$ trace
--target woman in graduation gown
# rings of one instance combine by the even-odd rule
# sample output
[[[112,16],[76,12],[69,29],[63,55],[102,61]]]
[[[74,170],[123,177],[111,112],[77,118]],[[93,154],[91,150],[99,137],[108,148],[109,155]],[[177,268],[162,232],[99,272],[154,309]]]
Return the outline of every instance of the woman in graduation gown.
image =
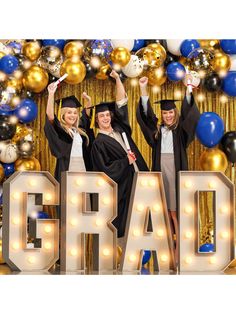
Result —
[[[167,204],[174,231],[176,235],[176,260],[178,255],[178,221],[176,212],[177,210],[177,173],[181,170],[188,170],[187,149],[190,143],[194,140],[196,127],[200,116],[199,111],[195,103],[192,95],[189,89],[187,89],[187,93],[182,103],[180,116],[173,100],[164,100],[160,101],[162,121],[159,125],[158,120],[151,107],[147,91],[148,77],[142,77],[139,81],[141,96],[137,109],[137,120],[147,142],[152,147],[152,171],[161,171],[162,173]]]
[[[93,170],[100,171],[105,173],[118,184],[118,217],[112,222],[118,230],[118,239],[124,236],[126,222],[132,185],[133,177],[135,171],[148,171],[148,167],[131,136],[131,129],[128,118],[127,100],[125,90],[118,74],[113,70],[110,75],[116,82],[116,102],[102,103],[95,106],[96,118],[96,125],[98,128],[98,134],[92,146],[91,154],[93,166]],[[128,152],[122,137],[122,132],[125,132],[131,149],[130,153]]]

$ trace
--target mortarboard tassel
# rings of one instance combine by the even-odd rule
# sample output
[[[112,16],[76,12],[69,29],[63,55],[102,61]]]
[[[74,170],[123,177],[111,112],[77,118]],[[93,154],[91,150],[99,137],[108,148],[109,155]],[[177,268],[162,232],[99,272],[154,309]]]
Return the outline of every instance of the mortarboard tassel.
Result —
[[[93,129],[95,125],[95,108],[96,107],[92,108],[92,115],[90,125],[90,129]]]
[[[58,115],[57,113],[58,120],[60,120],[61,112],[62,103],[62,99],[60,99],[60,101],[58,111]]]

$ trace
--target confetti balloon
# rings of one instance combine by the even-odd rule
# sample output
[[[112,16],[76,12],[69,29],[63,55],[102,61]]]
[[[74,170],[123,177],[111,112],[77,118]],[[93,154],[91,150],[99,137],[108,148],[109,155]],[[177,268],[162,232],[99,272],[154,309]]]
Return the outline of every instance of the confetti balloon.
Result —
[[[210,51],[206,49],[200,48],[198,48],[194,50],[188,55],[188,58],[190,62],[190,70],[196,71],[203,70],[210,71],[212,70],[212,66],[211,63],[214,57],[213,53]]]
[[[84,57],[86,61],[86,62],[90,63],[92,60],[96,60],[101,63],[97,66],[98,68],[101,66],[106,64],[110,59],[110,55],[113,49],[110,41],[108,40],[93,40],[85,42]]]
[[[16,131],[12,139],[11,140],[12,143],[15,143],[19,141],[28,135],[32,132],[32,130],[24,125],[19,123],[19,124],[16,125]]]
[[[0,161],[4,163],[12,163],[16,161],[18,157],[18,150],[16,145],[10,143],[2,146],[1,144],[0,155]]]
[[[199,86],[200,82],[200,77],[198,73],[199,72],[193,71],[189,71],[185,76],[183,80],[184,85],[187,86],[190,84],[193,88],[197,88],[195,87]]]
[[[140,75],[143,71],[143,64],[141,60],[138,56],[134,55],[131,55],[131,58],[129,62],[126,66],[122,68],[122,71],[126,76],[130,78],[134,78]]]
[[[166,72],[164,67],[150,67],[143,75],[148,77],[148,81],[150,85],[155,85],[159,86],[165,83],[165,82],[167,78]]]
[[[45,69],[48,69],[50,65],[53,65],[60,60],[64,60],[63,59],[61,51],[58,47],[52,46],[45,46],[47,47],[43,47],[42,50],[41,54],[38,60],[37,61],[37,65]]]
[[[17,142],[18,154],[22,157],[29,157],[31,156],[34,149],[34,146],[32,141],[28,141],[23,139]]]

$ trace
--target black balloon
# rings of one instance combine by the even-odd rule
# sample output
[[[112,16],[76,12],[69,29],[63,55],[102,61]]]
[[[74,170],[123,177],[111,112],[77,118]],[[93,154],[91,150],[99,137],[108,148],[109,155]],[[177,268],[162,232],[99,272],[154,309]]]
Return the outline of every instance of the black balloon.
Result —
[[[227,158],[230,162],[235,163],[236,161],[236,131],[230,131],[226,133],[225,133],[221,140],[221,148],[224,152],[226,154]]]
[[[179,58],[179,57],[174,55],[169,52],[167,52],[166,58],[164,64],[165,67],[172,62],[177,62]]]
[[[167,41],[162,39],[148,39],[146,40],[145,41],[145,46],[146,46],[153,43],[160,43],[167,51]]]
[[[221,88],[222,82],[218,74],[214,72],[208,74],[205,78],[203,82],[203,86],[205,87],[207,91],[211,92],[215,92],[220,90]]]
[[[14,135],[16,131],[16,125],[9,122],[9,116],[5,116],[1,115],[0,118],[0,141],[5,140],[11,139]]]
[[[91,63],[85,62],[84,62],[86,69],[86,78],[90,78],[95,77],[96,73],[97,75],[98,69],[93,68],[90,64]]]

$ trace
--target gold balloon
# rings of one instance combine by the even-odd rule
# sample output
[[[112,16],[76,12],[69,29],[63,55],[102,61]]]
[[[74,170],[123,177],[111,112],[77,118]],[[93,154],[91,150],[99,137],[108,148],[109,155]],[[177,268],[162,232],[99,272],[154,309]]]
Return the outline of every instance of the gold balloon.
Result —
[[[225,72],[225,73],[229,70],[231,65],[230,56],[222,52],[216,52],[212,61],[212,66],[213,70],[219,73],[220,72]]]
[[[4,169],[1,163],[0,165],[0,182],[2,182],[2,180],[3,180],[5,175],[4,174]]]
[[[27,158],[20,158],[16,160],[15,165],[15,170],[18,171],[39,171],[41,170],[41,166],[38,160],[34,157],[29,157]]]
[[[81,57],[83,55],[84,47],[83,43],[80,41],[72,41],[68,43],[65,46],[63,51],[66,58],[70,58],[75,55]]]
[[[23,45],[22,52],[30,61],[34,61],[38,59],[40,55],[41,51],[41,48],[38,42],[36,41],[32,42],[28,42]]]
[[[117,265],[119,265],[121,261],[122,249],[120,246],[117,246]]]
[[[190,67],[190,62],[188,58],[181,56],[178,60],[178,62],[182,64],[184,66],[188,68]]]
[[[149,66],[154,66],[158,67],[162,65],[164,62],[166,58],[166,52],[164,48],[161,44],[157,43],[155,43],[148,45],[145,49],[144,47],[143,56],[144,61],[148,61],[147,62]]]
[[[4,264],[6,262],[3,260],[2,251],[2,239],[0,239],[0,264]]]
[[[220,46],[220,40],[214,39],[202,39],[198,40],[198,41],[201,47],[209,50],[212,52],[214,52],[221,49]]]
[[[23,86],[22,79],[23,78],[17,78],[13,77],[9,79],[6,83],[6,87],[7,87],[11,88],[15,90],[15,92],[19,92],[21,91]]]
[[[1,51],[0,52],[0,60],[5,54],[5,53]]]
[[[109,64],[108,64],[101,66],[101,67],[95,77],[100,80],[106,80],[108,77],[108,72],[111,71],[111,68]]]
[[[80,58],[76,56],[76,58],[74,55],[74,57],[67,59],[62,63],[60,71],[60,75],[62,76],[66,73],[68,74],[67,78],[64,80],[69,84],[77,84],[83,81],[85,77],[86,73],[86,68],[83,62],[79,60],[81,59]]]
[[[46,71],[42,68],[38,66],[35,65],[31,67],[24,73],[23,78],[23,84],[25,88],[36,93],[39,93],[47,86],[49,79],[47,71]]]
[[[26,127],[26,126],[21,124],[17,124],[16,129],[16,131],[12,139],[11,138],[11,142],[15,144],[15,143],[19,141],[32,132],[32,130],[31,129]]]
[[[12,273],[12,272],[9,266],[7,265],[2,265],[0,268],[0,275],[7,275]]]
[[[165,83],[165,82],[167,78],[166,72],[164,68],[165,67],[150,67],[148,70],[143,73],[143,75],[148,77],[148,81],[150,85],[155,85],[159,86]]]
[[[128,49],[122,47],[118,47],[114,49],[111,54],[111,59],[114,64],[117,64],[123,67],[128,64],[129,60],[130,62],[131,55]]]
[[[219,150],[221,149],[214,148],[213,149],[209,149],[203,152],[200,157],[200,166],[201,170],[210,171],[220,171],[225,172],[227,168],[228,164],[227,158],[223,151]]]

